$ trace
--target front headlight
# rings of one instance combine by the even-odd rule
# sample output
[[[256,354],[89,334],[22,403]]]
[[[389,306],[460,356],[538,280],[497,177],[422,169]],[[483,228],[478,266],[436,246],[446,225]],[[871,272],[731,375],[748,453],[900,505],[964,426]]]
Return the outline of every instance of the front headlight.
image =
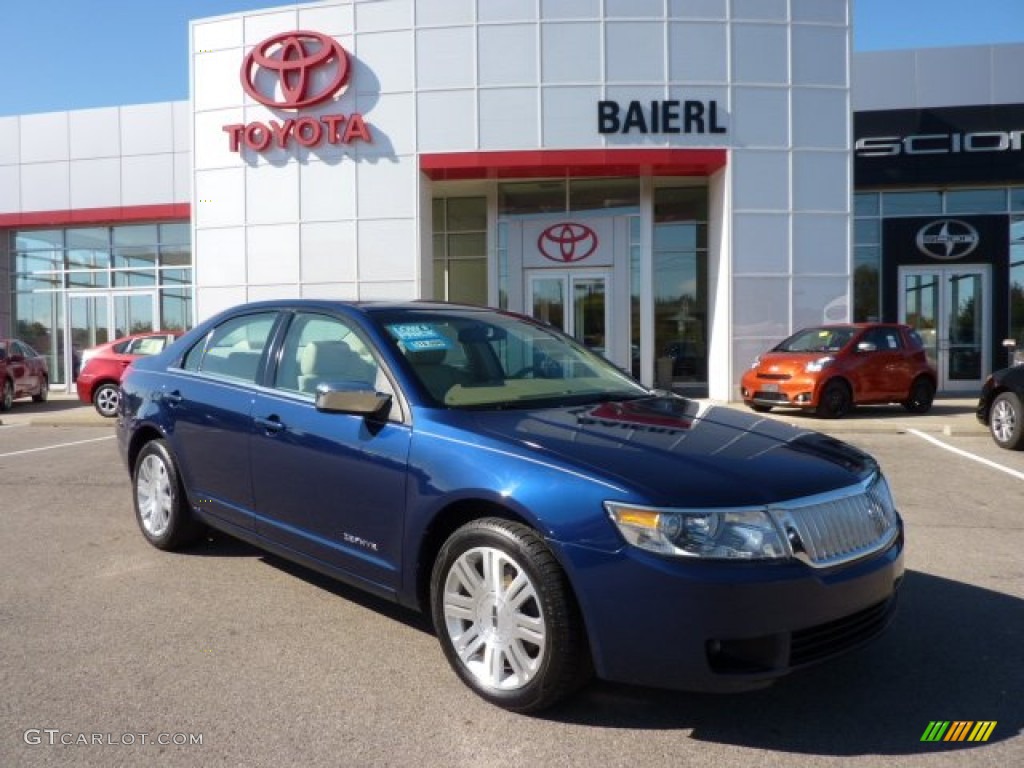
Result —
[[[835,358],[832,356],[825,356],[807,363],[805,367],[805,371],[811,373],[816,373],[822,371],[834,362]]]
[[[709,510],[665,509],[645,507],[616,502],[606,501],[604,505],[611,519],[629,544],[651,552],[682,557],[749,560],[787,558],[791,554],[784,538],[767,512],[761,509],[731,509]]]

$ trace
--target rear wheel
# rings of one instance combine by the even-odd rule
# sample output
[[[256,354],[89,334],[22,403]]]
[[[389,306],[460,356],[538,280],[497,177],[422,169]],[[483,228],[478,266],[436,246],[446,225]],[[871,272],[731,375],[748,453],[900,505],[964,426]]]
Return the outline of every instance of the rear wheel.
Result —
[[[1019,450],[1024,449],[1024,412],[1020,398],[1012,392],[1004,392],[997,396],[993,402],[989,416],[989,428],[994,441],[1001,447],[1011,450]]]
[[[12,408],[14,396],[13,384],[9,379],[5,379],[3,383],[2,391],[0,391],[0,412],[8,411]]]
[[[848,386],[842,381],[834,380],[827,383],[820,395],[816,413],[823,418],[840,418],[848,414],[852,407],[852,395]]]
[[[935,392],[935,386],[929,378],[922,376],[915,380],[911,387],[908,399],[903,402],[904,408],[909,412],[917,414],[923,414],[929,411],[933,403]]]
[[[144,536],[152,545],[162,550],[178,549],[198,539],[204,528],[192,515],[175,462],[163,440],[153,440],[144,446],[136,459],[132,476],[133,496],[137,521]]]
[[[437,557],[431,579],[431,608],[434,625],[443,651],[456,673],[474,692],[495,705],[517,712],[534,712],[549,706],[573,692],[589,676],[590,664],[581,619],[564,572],[542,539],[530,527],[493,517],[472,521],[453,533]]]
[[[97,388],[93,396],[93,401],[96,411],[102,416],[109,418],[116,417],[120,398],[120,393],[118,385],[110,383],[106,383]]]
[[[49,387],[47,378],[43,376],[40,386],[39,392],[32,397],[33,401],[38,403],[47,402]]]

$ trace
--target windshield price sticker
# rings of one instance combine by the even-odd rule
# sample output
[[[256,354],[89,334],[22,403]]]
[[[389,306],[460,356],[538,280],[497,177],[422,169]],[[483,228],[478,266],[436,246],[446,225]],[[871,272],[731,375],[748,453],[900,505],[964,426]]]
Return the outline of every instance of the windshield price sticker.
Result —
[[[437,331],[433,326],[421,324],[404,324],[388,326],[391,333],[408,349],[414,351],[420,351],[438,349],[449,349],[451,345],[448,339]]]

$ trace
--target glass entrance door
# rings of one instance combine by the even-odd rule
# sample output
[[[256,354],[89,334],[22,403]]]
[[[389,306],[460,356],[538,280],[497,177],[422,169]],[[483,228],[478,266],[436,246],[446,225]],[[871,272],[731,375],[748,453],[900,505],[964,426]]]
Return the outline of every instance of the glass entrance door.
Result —
[[[929,359],[938,371],[940,391],[977,391],[981,387],[989,366],[990,305],[988,268],[983,266],[969,267],[900,267],[900,320],[917,329],[925,343]]]
[[[590,349],[616,362],[615,354],[609,333],[610,293],[610,274],[606,272],[567,270],[535,270],[528,273],[527,305],[532,316],[556,327],[575,338]]]
[[[68,332],[64,335],[69,347],[65,352],[65,358],[69,363],[65,381],[74,382],[77,378],[81,363],[81,355],[84,350],[127,335],[156,330],[157,304],[156,291],[104,292],[69,294],[66,316]]]

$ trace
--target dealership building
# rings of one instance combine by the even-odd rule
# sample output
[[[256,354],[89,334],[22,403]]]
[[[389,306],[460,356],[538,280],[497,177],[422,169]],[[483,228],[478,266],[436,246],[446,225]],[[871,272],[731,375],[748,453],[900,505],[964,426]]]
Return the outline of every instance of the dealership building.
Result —
[[[192,22],[190,100],[0,118],[0,336],[15,335],[48,355],[54,387],[72,382],[80,349],[131,331],[187,327],[237,303],[283,296],[359,300],[432,298],[499,306],[553,323],[651,384],[723,400],[736,399],[738,379],[755,354],[802,326],[835,320],[906,320],[921,330],[940,369],[941,391],[975,393],[988,370],[1007,359],[1006,339],[1024,344],[1024,83],[1024,44],[851,54],[850,0],[328,0]]]

